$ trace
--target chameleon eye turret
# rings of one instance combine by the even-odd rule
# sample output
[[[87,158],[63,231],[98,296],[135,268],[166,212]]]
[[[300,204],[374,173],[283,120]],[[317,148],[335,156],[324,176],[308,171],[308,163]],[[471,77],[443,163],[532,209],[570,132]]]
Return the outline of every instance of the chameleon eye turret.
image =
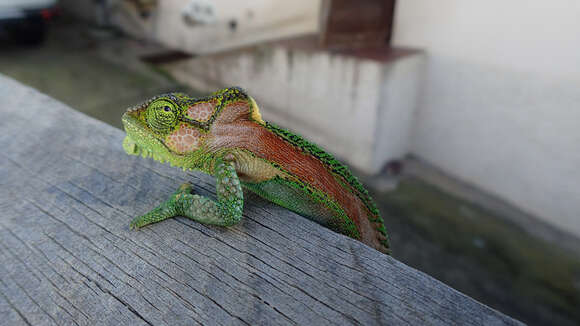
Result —
[[[167,200],[148,213],[132,220],[130,224],[131,228],[138,228],[176,216],[183,216],[202,223],[224,226],[230,226],[241,220],[243,208],[243,187],[273,202],[313,220],[335,231],[349,236],[385,253],[390,253],[388,236],[378,209],[369,194],[347,167],[316,145],[295,134],[262,120],[256,101],[239,88],[225,88],[203,98],[192,98],[180,93],[173,93],[157,96],[128,110],[122,118],[127,135],[123,143],[124,150],[131,155],[140,155],[186,169],[199,170],[216,177],[217,200],[194,194],[190,185],[184,184]]]
[[[179,118],[179,114],[177,106],[173,103],[169,101],[164,99],[159,100],[155,101],[149,105],[146,112],[147,122],[148,126],[153,130],[159,133],[166,133],[170,131],[176,124]]]

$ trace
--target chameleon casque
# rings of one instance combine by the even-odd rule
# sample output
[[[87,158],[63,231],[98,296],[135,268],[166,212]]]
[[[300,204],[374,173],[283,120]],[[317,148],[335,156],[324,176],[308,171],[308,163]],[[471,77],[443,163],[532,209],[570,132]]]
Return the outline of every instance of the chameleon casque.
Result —
[[[127,154],[140,155],[186,169],[199,170],[216,177],[217,201],[192,193],[192,186],[185,183],[166,201],[148,213],[133,220],[129,225],[134,229],[175,216],[184,216],[202,223],[223,226],[232,226],[241,220],[243,208],[242,186],[266,199],[309,218],[335,231],[356,239],[384,253],[390,253],[390,247],[383,221],[375,204],[366,190],[348,168],[322,149],[299,136],[262,120],[256,101],[240,88],[234,87],[220,90],[206,97],[191,98],[181,93],[171,93],[158,96],[130,109],[123,115],[122,120],[127,135],[122,143]]]

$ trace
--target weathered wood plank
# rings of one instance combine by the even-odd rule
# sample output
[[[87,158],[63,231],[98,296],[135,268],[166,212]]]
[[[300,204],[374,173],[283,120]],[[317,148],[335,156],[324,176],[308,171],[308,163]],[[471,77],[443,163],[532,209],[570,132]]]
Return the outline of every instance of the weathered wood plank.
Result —
[[[332,232],[308,220],[248,194],[243,222],[231,228],[205,226],[183,218],[176,218],[136,231],[129,231],[128,223],[132,217],[145,212],[165,198],[184,180],[191,180],[200,194],[214,196],[214,183],[211,177],[198,173],[186,172],[150,161],[125,155],[121,147],[122,132],[70,109],[50,98],[0,75],[0,149],[0,319],[2,323],[30,325],[77,324],[132,325],[220,324],[235,325],[283,324],[331,324],[512,325],[518,322],[469,298],[422,273],[347,237]]]

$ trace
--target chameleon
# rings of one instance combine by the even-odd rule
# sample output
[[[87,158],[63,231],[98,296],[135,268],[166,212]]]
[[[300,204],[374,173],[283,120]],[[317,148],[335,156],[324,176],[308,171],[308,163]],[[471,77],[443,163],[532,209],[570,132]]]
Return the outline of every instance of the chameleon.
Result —
[[[196,170],[214,176],[216,180],[217,201],[194,193],[192,184],[184,183],[164,202],[149,212],[130,221],[130,229],[138,229],[146,225],[177,216],[183,216],[201,223],[228,227],[234,225],[241,220],[243,212],[243,187],[272,202],[304,216],[334,231],[358,240],[386,254],[390,254],[390,244],[383,220],[369,193],[347,167],[318,146],[298,135],[262,119],[260,110],[255,100],[239,87],[228,87],[204,97],[193,98],[181,93],[169,93],[156,96],[127,110],[121,118],[126,134],[122,144],[126,154],[139,155],[188,170]]]

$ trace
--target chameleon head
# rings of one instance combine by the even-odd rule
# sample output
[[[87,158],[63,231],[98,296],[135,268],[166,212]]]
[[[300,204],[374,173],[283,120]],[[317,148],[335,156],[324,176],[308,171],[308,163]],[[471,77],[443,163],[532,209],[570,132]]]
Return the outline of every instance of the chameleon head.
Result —
[[[123,147],[128,154],[150,157],[162,162],[168,161],[172,164],[186,168],[196,168],[201,163],[205,162],[215,152],[238,143],[242,140],[254,137],[253,129],[247,126],[256,124],[264,125],[257,104],[242,89],[235,87],[219,90],[208,96],[199,98],[192,98],[180,93],[173,93],[157,96],[141,104],[131,108],[123,115],[122,120],[127,135],[123,143]]]
[[[204,134],[203,127],[187,117],[188,111],[194,102],[183,95],[174,93],[155,97],[137,106],[131,108],[123,115],[122,120],[126,134],[123,144],[124,151],[132,155],[141,155],[145,157],[151,157],[162,162],[169,161],[179,165],[179,159],[197,152],[203,146]],[[184,105],[183,101],[189,101],[188,105]]]

